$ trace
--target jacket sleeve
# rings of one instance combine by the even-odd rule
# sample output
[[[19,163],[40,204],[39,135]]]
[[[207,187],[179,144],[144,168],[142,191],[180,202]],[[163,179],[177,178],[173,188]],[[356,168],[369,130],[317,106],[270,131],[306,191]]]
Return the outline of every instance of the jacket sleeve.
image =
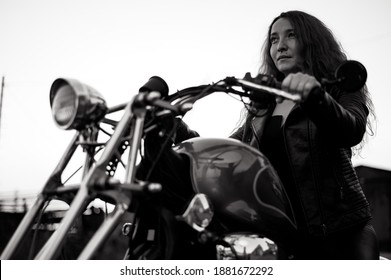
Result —
[[[236,139],[241,141],[243,140],[244,130],[244,125],[243,125],[240,127],[228,137],[231,138]]]
[[[315,97],[317,98],[311,97],[300,105],[309,117],[323,134],[330,135],[332,140],[340,147],[352,147],[360,143],[365,133],[366,129],[367,119],[369,112],[365,102],[366,98],[362,92],[356,92],[350,93],[338,91],[337,89],[333,88],[331,90],[332,95],[324,91],[323,91]]]
[[[201,136],[197,132],[189,128],[189,127],[182,119],[178,118],[174,119],[177,123],[176,133],[174,139],[174,144],[177,144],[188,139]]]

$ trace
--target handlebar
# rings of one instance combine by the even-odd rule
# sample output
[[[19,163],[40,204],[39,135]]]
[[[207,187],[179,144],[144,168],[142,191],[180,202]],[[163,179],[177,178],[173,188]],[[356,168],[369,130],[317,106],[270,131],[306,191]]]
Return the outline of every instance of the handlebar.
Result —
[[[281,97],[296,102],[301,102],[301,96],[284,91],[280,89],[281,84],[274,79],[273,77],[264,75],[259,75],[255,78],[252,78],[248,72],[242,80],[234,77],[228,77],[216,83],[209,85],[203,85],[195,87],[186,88],[175,93],[163,99],[157,98],[156,92],[150,92],[148,97],[142,99],[144,105],[150,105],[169,110],[176,115],[183,115],[190,110],[195,102],[215,92],[224,92],[247,98],[253,101],[263,101],[265,94],[270,96]]]
[[[240,78],[237,82],[243,86],[250,88],[255,91],[259,91],[266,92],[273,95],[287,99],[296,102],[301,102],[301,96],[289,93],[280,89],[275,88],[268,86],[266,86],[245,80],[241,79]]]
[[[189,88],[180,91],[172,95],[167,97],[167,101],[172,102],[182,98],[182,101],[178,101],[178,112],[182,112],[185,113],[189,109],[183,110],[180,106],[187,102],[191,105],[198,100],[208,95],[213,92],[220,91],[235,94],[243,97],[247,97],[251,100],[258,101],[259,98],[261,102],[265,99],[258,97],[267,93],[272,96],[279,97],[297,102],[301,102],[302,100],[301,96],[297,95],[281,90],[281,83],[277,81],[274,77],[260,74],[254,78],[251,77],[250,73],[247,73],[243,79],[238,79],[234,77],[228,77],[215,84]],[[353,60],[347,60],[340,64],[335,71],[334,78],[330,80],[325,78],[321,79],[322,86],[329,85],[336,85],[341,89],[347,92],[353,92],[359,90],[365,85],[367,78],[367,73],[365,68],[360,62]],[[237,90],[233,87],[241,87],[241,90]]]

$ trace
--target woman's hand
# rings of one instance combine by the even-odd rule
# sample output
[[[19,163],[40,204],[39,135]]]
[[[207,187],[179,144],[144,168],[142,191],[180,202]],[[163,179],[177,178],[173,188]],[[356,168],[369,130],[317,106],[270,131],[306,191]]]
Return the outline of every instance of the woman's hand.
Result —
[[[299,72],[297,73],[293,73],[288,75],[283,81],[281,85],[281,89],[285,91],[289,92],[293,94],[297,94],[301,96],[302,100],[303,101],[307,100],[308,97],[312,90],[317,87],[321,87],[321,85],[316,79],[316,78],[310,75]]]

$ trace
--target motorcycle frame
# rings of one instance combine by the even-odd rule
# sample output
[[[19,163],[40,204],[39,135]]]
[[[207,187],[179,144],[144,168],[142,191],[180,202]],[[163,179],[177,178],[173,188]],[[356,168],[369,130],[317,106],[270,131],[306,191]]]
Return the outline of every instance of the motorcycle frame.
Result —
[[[2,253],[0,259],[11,259],[24,238],[33,224],[34,220],[43,209],[45,203],[52,197],[56,196],[60,197],[67,193],[76,193],[66,214],[61,221],[58,228],[47,241],[35,257],[37,260],[53,259],[57,258],[64,243],[68,232],[76,220],[83,212],[91,201],[98,197],[105,197],[114,202],[115,208],[105,219],[96,232],[91,238],[77,259],[91,259],[117,225],[119,221],[128,210],[132,202],[132,192],[138,192],[148,190],[148,183],[135,181],[137,154],[140,147],[143,134],[143,130],[147,106],[156,104],[161,107],[178,113],[179,105],[176,107],[166,102],[161,102],[155,92],[140,92],[129,103],[111,108],[107,114],[123,110],[123,114],[114,131],[104,148],[101,157],[93,164],[94,159],[90,154],[86,153],[83,175],[80,185],[64,186],[59,179],[79,145],[78,140],[83,136],[82,131],[77,131],[74,137],[31,208],[25,215],[14,234]],[[109,179],[106,173],[106,168],[122,141],[125,133],[133,120],[135,122],[129,135],[131,140],[125,177],[123,182],[114,181]],[[238,79],[232,77],[229,81],[235,81],[236,85],[262,91],[297,102],[301,101],[300,97],[283,91],[254,83],[246,80]],[[215,91],[231,92],[241,96],[249,97],[248,92],[242,92],[231,89],[232,85],[228,85],[224,81],[219,87],[219,84],[209,86],[199,95],[194,97],[190,104],[206,96]],[[90,127],[93,131],[90,136],[90,140],[97,141],[98,123],[95,127]],[[110,120],[105,119],[101,121],[113,124]]]
[[[34,222],[36,218],[43,209],[45,204],[51,198],[56,196],[60,198],[65,194],[76,193],[66,214],[61,221],[58,228],[53,233],[35,257],[36,260],[56,259],[65,241],[67,234],[77,218],[82,214],[90,202],[98,196],[109,198],[111,202],[114,201],[115,208],[105,219],[91,238],[78,257],[78,259],[91,259],[117,225],[119,221],[129,208],[132,201],[132,191],[143,191],[145,185],[135,182],[137,153],[140,146],[143,133],[143,127],[146,110],[146,106],[134,106],[134,100],[140,98],[139,93],[127,104],[111,108],[108,113],[124,110],[123,114],[114,131],[104,148],[101,157],[93,164],[94,158],[87,152],[81,184],[65,186],[58,180],[74,154],[79,145],[78,141],[82,136],[82,131],[77,131],[75,135],[35,201],[24,217],[2,253],[1,259],[12,259]],[[130,126],[133,120],[134,124],[129,136],[131,140],[124,182],[109,179],[105,172],[106,168],[122,141],[125,133]],[[97,130],[96,133],[92,132],[92,142],[97,140]]]

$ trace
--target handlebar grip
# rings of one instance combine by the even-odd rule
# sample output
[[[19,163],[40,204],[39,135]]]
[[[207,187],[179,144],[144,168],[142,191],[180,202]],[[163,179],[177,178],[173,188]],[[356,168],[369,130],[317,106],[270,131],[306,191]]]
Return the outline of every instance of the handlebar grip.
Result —
[[[307,98],[305,101],[306,102],[314,104],[322,104],[324,100],[324,96],[326,92],[323,87],[316,87],[312,89]]]
[[[162,98],[166,97],[168,96],[169,88],[167,84],[161,77],[157,76],[152,76],[147,82],[146,84],[142,86],[139,90],[139,92],[149,92],[156,91],[160,93]]]

